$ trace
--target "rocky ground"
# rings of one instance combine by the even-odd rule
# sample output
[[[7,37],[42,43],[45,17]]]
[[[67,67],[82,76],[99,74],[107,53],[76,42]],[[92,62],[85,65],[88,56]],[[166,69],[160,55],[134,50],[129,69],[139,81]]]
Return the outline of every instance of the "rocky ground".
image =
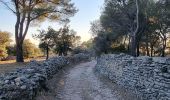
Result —
[[[36,98],[36,100],[139,100],[135,95],[114,83],[113,83],[105,78],[98,76],[100,75],[95,74],[93,69],[94,69],[96,62],[94,61],[90,61],[92,62],[81,63],[75,66],[65,68],[57,74],[50,80],[47,82],[47,86],[49,89],[48,91],[44,91],[40,92]]]

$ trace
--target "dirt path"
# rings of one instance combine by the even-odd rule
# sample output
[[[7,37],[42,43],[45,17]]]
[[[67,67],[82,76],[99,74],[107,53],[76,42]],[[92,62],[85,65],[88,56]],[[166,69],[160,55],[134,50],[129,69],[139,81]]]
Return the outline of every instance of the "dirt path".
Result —
[[[50,91],[46,92],[45,91],[40,93],[36,100],[138,100],[135,95],[131,94],[131,92],[125,90],[115,84],[104,78],[102,78],[95,74],[93,70],[96,63],[95,61],[91,61],[93,62],[82,63],[73,67],[68,67],[64,69],[56,75],[50,80],[49,80],[47,84]]]

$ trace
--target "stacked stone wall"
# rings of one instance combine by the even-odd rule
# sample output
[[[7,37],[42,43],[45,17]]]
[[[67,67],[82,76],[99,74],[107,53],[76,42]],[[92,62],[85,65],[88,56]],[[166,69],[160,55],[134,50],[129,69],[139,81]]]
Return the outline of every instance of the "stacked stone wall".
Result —
[[[62,68],[70,64],[80,63],[78,62],[89,60],[90,56],[86,54],[76,54],[76,55],[68,57],[57,57],[51,58],[48,60],[44,61],[40,63],[35,61],[30,62],[25,68],[22,68],[18,69],[15,71],[3,74],[0,77],[0,100],[31,100],[36,96],[37,92],[43,89],[46,89],[46,85],[45,84],[48,79],[52,78],[54,74],[55,74]]]
[[[122,54],[111,54],[107,55],[104,55],[99,58],[98,58],[96,67],[95,68],[98,73],[107,77],[114,82],[126,88],[131,90],[139,96],[143,100],[170,100],[170,58],[154,57],[153,58],[145,56],[141,57],[133,57],[128,55]]]

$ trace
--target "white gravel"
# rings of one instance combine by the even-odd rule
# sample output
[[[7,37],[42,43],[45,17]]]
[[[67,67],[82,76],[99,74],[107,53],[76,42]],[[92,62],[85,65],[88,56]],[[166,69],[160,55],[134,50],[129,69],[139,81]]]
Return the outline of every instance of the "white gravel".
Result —
[[[97,62],[94,61],[90,62],[82,63],[73,67],[64,69],[62,73],[60,73],[53,78],[54,79],[49,80],[48,85],[50,92],[47,93],[47,92],[42,93],[38,96],[36,100],[138,100],[135,95],[131,94],[131,92],[126,90],[115,84],[105,78],[100,77],[94,73],[93,69],[94,69],[96,63]]]

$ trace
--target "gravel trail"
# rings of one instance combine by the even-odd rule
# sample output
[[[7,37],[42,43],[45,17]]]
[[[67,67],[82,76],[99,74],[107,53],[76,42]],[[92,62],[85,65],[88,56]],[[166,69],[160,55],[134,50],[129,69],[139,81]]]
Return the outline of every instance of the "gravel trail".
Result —
[[[48,92],[43,91],[37,96],[36,100],[138,100],[136,96],[131,93],[131,92],[124,89],[112,82],[105,78],[101,77],[98,75],[94,73],[94,69],[96,62],[97,61],[92,61],[90,62],[82,63],[75,66],[69,67],[67,67],[61,71],[50,80],[47,83],[49,90]]]

